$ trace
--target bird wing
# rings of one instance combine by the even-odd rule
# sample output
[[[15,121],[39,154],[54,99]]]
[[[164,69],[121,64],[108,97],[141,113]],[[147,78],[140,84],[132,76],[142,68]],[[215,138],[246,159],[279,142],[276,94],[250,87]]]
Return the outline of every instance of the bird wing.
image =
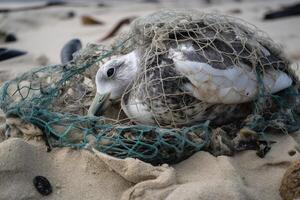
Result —
[[[189,80],[189,82],[184,84],[183,90],[190,93],[199,100],[209,103],[237,104],[238,103],[248,102],[254,99],[257,95],[259,88],[259,81],[255,70],[246,64],[240,63],[240,66],[232,65],[221,69],[212,67],[211,65],[196,58],[199,54],[196,52],[191,44],[188,43],[180,46],[176,49],[170,48],[168,57],[173,60],[176,70]],[[292,79],[284,72],[271,67],[265,70],[261,77],[261,79],[267,92],[271,93],[275,93],[292,85]]]

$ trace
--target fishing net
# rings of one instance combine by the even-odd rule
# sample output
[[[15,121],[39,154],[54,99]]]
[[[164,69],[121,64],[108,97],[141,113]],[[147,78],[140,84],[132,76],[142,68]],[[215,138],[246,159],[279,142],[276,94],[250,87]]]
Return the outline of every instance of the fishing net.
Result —
[[[77,148],[92,148],[119,158],[134,157],[153,164],[176,163],[190,156],[195,152],[202,150],[208,151],[215,155],[231,155],[235,152],[246,149],[258,149],[258,155],[263,156],[271,146],[265,132],[294,132],[300,128],[299,81],[278,46],[262,32],[253,26],[237,19],[213,14],[206,14],[196,11],[162,11],[151,15],[137,19],[133,22],[129,31],[120,35],[111,46],[91,45],[76,53],[74,60],[66,65],[56,65],[37,68],[3,84],[0,91],[0,105],[6,116],[6,137],[12,136],[11,130],[17,127],[23,133],[32,126],[40,131],[49,147],[66,146]],[[206,63],[219,70],[223,70],[228,66],[240,66],[240,76],[246,74],[259,83],[253,101],[236,105],[207,103],[194,98],[191,92],[182,90],[182,84],[189,82],[183,75],[174,72],[174,63],[170,56],[175,55],[178,48],[188,51],[192,46],[198,54],[192,59]],[[127,54],[135,50],[139,52],[139,69],[137,74],[128,85],[121,98],[121,103],[112,105],[103,116],[97,117],[86,116],[96,91],[95,75],[100,66],[113,57]],[[137,116],[123,112],[125,107],[138,105],[129,101],[135,98],[149,107],[152,123],[144,123],[142,116]],[[282,71],[292,77],[293,84],[284,90],[271,94],[270,89],[275,83],[274,71]],[[192,118],[198,113],[202,113],[204,117]],[[269,76],[269,82],[264,81],[265,76]],[[267,69],[274,69],[270,73]]]

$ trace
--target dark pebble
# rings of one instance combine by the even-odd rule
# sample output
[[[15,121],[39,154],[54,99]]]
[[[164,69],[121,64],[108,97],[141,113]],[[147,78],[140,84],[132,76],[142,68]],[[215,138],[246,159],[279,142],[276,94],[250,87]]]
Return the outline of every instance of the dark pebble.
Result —
[[[65,5],[68,3],[62,0],[50,0],[45,4],[48,6],[60,6]]]
[[[61,51],[60,58],[61,56],[61,62],[62,64],[66,64],[73,59],[73,54],[82,48],[82,45],[80,40],[78,39],[72,39],[64,45]]]
[[[266,144],[262,144],[261,143],[260,148],[261,149],[257,150],[256,155],[260,157],[260,158],[264,158],[266,154],[270,151],[271,147]]]
[[[291,156],[293,156],[297,153],[296,152],[295,150],[291,150],[287,153]]]
[[[17,37],[14,35],[16,34],[10,33],[8,34],[7,34],[5,38],[5,42],[13,42],[17,41]]]
[[[75,17],[76,15],[74,11],[69,11],[67,14],[67,18],[70,19]]]
[[[269,12],[264,15],[263,19],[266,20],[271,20],[281,18],[287,17],[300,15],[300,3],[298,3],[293,5],[287,6],[279,10]]]
[[[149,3],[159,3],[159,0],[144,0],[144,2]]]
[[[99,7],[107,7],[107,5],[105,3],[101,2],[96,5]]]
[[[46,196],[52,193],[52,187],[50,183],[47,178],[46,178],[42,176],[37,176],[33,179],[33,183],[38,192],[43,195]]]

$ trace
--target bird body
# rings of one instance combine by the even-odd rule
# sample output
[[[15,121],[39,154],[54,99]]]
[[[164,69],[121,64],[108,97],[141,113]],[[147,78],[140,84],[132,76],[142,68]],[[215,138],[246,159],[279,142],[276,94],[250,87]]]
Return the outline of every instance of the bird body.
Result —
[[[246,117],[251,111],[251,104],[257,97],[262,86],[266,94],[273,94],[291,86],[293,82],[293,78],[289,73],[287,62],[275,51],[268,46],[262,39],[253,37],[248,31],[238,27],[231,27],[227,23],[225,31],[217,31],[208,25],[206,32],[199,28],[199,33],[194,30],[190,34],[187,30],[174,32],[170,31],[167,42],[163,43],[164,49],[157,48],[153,54],[153,42],[135,49],[131,52],[110,61],[101,66],[96,76],[97,92],[101,94],[110,94],[110,100],[121,99],[121,106],[128,118],[137,123],[174,127],[188,126],[209,120],[214,124],[224,124],[230,121]],[[199,22],[198,26],[204,24]],[[233,32],[233,28],[238,29]]]
[[[220,69],[212,67],[211,65],[200,60],[196,61],[191,61],[184,58],[182,51],[184,47],[180,48],[175,51],[171,49],[169,57],[173,59],[176,70],[189,79],[191,83],[185,86],[188,91],[192,92],[193,95],[200,100],[210,103],[216,103],[231,104],[247,102],[253,100],[256,96],[258,92],[258,84],[256,68],[252,68],[244,63],[241,62],[237,65],[231,65],[226,67],[226,69]],[[270,93],[275,93],[292,85],[292,79],[285,73],[279,70],[276,70],[270,66],[269,69],[265,69],[262,79],[263,84]],[[196,50],[192,46],[188,53],[197,54]],[[270,54],[266,49],[265,56],[270,55]]]
[[[246,103],[254,100],[258,92],[258,82],[255,71],[248,66],[230,66],[226,69],[220,69],[214,68],[209,64],[198,61],[185,60],[181,48],[175,51],[171,49],[165,58],[161,58],[161,63],[148,69],[144,76],[136,77],[136,84],[129,87],[124,94],[122,101],[122,107],[127,116],[134,121],[144,124],[179,127],[189,125],[207,120],[211,120],[216,124],[221,124],[226,121],[240,118],[250,113],[241,111],[247,111],[250,105]],[[265,73],[262,80],[267,89],[270,93],[274,93],[286,88],[292,84],[292,79],[284,72],[272,69],[268,69]],[[196,53],[194,49],[190,48],[191,53]]]
[[[181,75],[176,69],[174,65],[170,65],[166,62],[171,60],[162,61],[162,66],[155,66],[144,76],[138,78],[136,83],[141,83],[130,87],[124,92],[122,99],[122,108],[127,116],[132,120],[138,123],[153,125],[168,126],[179,127],[193,124],[197,122],[202,122],[208,120],[218,120],[218,118],[224,120],[225,115],[229,115],[227,117],[231,118],[235,115],[234,111],[237,107],[241,107],[241,105],[233,104],[234,105],[216,104],[201,101],[191,94],[191,92],[185,90],[189,83],[189,80]]]

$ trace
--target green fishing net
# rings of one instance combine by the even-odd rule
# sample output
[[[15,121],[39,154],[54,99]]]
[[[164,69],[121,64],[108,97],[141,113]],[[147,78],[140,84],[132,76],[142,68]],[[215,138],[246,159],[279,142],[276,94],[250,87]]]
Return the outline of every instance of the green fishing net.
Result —
[[[41,67],[30,71],[10,81],[3,83],[0,92],[0,105],[6,117],[6,137],[12,136],[10,131],[14,126],[10,119],[19,119],[22,123],[29,124],[40,130],[49,148],[66,146],[76,148],[91,148],[119,158],[134,157],[153,164],[170,163],[176,163],[201,150],[208,151],[215,155],[231,155],[235,152],[247,149],[256,149],[261,157],[270,149],[270,143],[265,132],[286,133],[297,131],[300,127],[300,107],[299,82],[296,75],[283,55],[279,47],[262,32],[242,21],[233,18],[212,14],[206,14],[195,11],[162,11],[139,19],[133,22],[129,31],[119,36],[111,46],[96,45],[92,44],[76,53],[74,60],[66,65],[56,65]],[[221,125],[211,124],[209,120],[187,126],[177,126],[173,123],[166,124],[148,125],[138,124],[123,113],[120,105],[112,105],[102,117],[90,117],[86,114],[96,92],[94,80],[96,72],[101,65],[112,57],[130,52],[135,49],[140,48],[143,52],[141,64],[141,68],[147,69],[148,65],[155,63],[157,56],[167,53],[170,46],[188,40],[193,40],[199,47],[199,51],[210,51],[214,53],[202,57],[210,64],[222,67],[222,63],[228,62],[238,64],[246,61],[257,67],[256,74],[257,80],[260,84],[255,100],[250,103],[251,111],[246,117]],[[269,93],[261,78],[266,66],[283,70],[292,77],[293,83],[291,87],[274,94]],[[265,55],[265,51],[269,51],[276,57],[272,58]],[[225,46],[222,50],[216,46],[221,41]],[[227,58],[226,60],[218,60],[219,54]],[[238,52],[230,53],[226,47]],[[133,82],[140,81],[141,75]],[[140,71],[145,74],[145,69]]]

